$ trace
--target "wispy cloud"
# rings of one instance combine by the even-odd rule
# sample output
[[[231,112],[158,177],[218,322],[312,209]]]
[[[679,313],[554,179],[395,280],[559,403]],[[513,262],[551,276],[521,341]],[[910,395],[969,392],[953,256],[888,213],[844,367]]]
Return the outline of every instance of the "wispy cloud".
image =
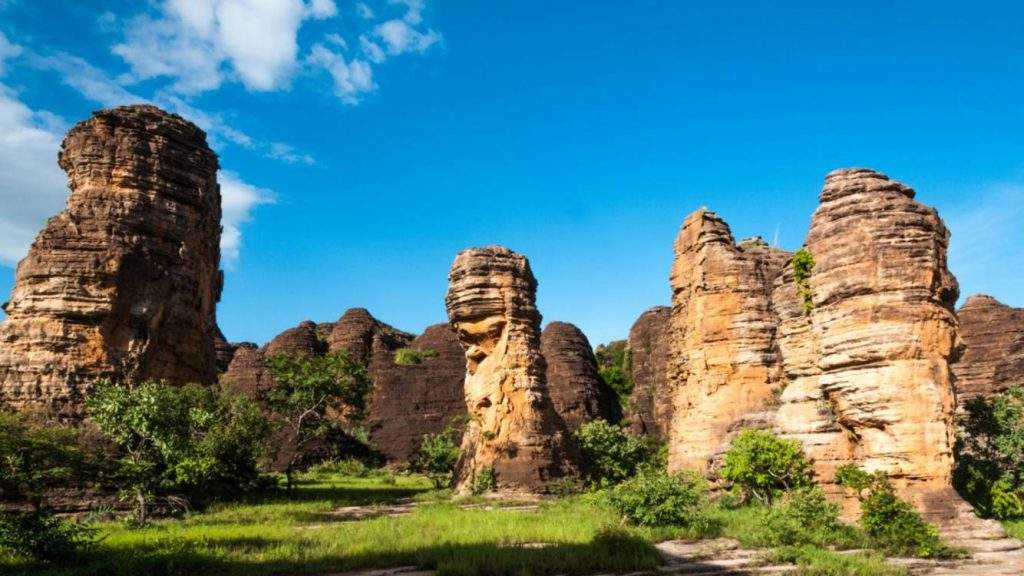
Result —
[[[222,221],[223,230],[220,245],[223,259],[229,268],[235,264],[240,257],[241,235],[241,226],[251,220],[253,208],[261,204],[271,204],[275,202],[275,196],[273,192],[267,189],[258,187],[243,181],[237,174],[222,169],[217,176],[221,187],[223,216]]]

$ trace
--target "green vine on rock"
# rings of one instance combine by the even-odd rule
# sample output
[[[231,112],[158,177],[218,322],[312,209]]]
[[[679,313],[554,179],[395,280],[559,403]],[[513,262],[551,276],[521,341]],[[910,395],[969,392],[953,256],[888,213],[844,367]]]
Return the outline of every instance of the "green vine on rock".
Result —
[[[813,301],[809,279],[815,264],[813,254],[805,247],[798,250],[791,259],[798,296],[800,297],[804,313],[809,315],[813,308]]]

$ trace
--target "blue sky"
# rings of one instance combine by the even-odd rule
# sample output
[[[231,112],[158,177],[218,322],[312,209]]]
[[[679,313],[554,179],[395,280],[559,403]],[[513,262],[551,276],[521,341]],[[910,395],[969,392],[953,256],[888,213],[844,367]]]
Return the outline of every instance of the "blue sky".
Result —
[[[919,200],[937,207],[953,232],[951,263],[965,294],[983,292],[1024,307],[1024,7],[1014,2],[720,2],[549,2],[270,0],[165,0],[110,2],[0,1],[0,292],[9,293],[15,264],[47,217],[60,210],[67,192],[54,158],[64,131],[98,107],[147,100],[181,113],[205,127],[221,159],[226,210],[224,251],[227,283],[218,315],[228,339],[262,341],[303,319],[330,320],[356,305],[409,332],[443,320],[447,270],[456,252],[468,246],[502,243],[529,256],[540,283],[538,302],[545,319],[576,322],[595,344],[624,336],[635,317],[651,305],[668,304],[672,241],[685,214],[704,205],[726,217],[737,239],[757,234],[792,250],[801,244],[825,173],[845,165],[874,167],[916,188]]]

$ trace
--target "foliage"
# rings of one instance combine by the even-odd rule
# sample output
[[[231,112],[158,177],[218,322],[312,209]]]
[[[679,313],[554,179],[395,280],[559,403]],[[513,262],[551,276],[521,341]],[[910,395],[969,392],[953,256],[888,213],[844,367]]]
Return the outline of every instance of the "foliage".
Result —
[[[976,398],[967,404],[967,417],[964,423],[964,430],[957,447],[957,467],[954,474],[954,482],[959,492],[984,515],[1002,519],[1024,518],[1024,388],[1013,387],[988,399]]]
[[[193,498],[212,499],[228,496],[255,487],[258,481],[257,460],[263,452],[267,429],[265,419],[255,404],[244,397],[213,387],[204,387],[192,384],[180,387],[154,382],[146,382],[134,388],[102,381],[85,400],[89,415],[96,424],[123,452],[116,474],[124,496],[132,498],[138,523],[145,523],[154,498],[162,494],[186,495]]]
[[[839,519],[839,506],[827,500],[819,486],[798,488],[789,492],[781,499],[775,502],[762,518],[759,533],[761,540],[759,544],[764,546],[797,545],[835,546],[843,548],[855,547],[863,543],[862,533],[850,526],[843,524]]]
[[[891,554],[927,557],[949,557],[953,552],[941,542],[936,527],[925,522],[909,503],[899,498],[885,472],[868,473],[852,464],[837,469],[836,479],[841,485],[855,491],[860,502],[862,515],[859,522],[877,547]]]
[[[605,345],[601,345],[596,348],[595,352],[600,378],[619,396],[620,401],[628,397],[633,392],[634,384],[631,374],[632,363],[631,354],[625,341],[616,341]]]
[[[599,419],[584,424],[575,432],[583,459],[588,483],[593,486],[608,486],[616,484],[634,475],[640,467],[646,464],[664,467],[663,456],[660,443],[655,438],[635,435],[621,427]]]
[[[704,478],[698,473],[689,471],[673,474],[653,469],[643,469],[635,476],[612,489],[610,496],[610,502],[623,518],[633,524],[644,526],[681,526],[695,529],[701,533],[710,531],[715,527],[707,513],[708,503],[708,489]]]
[[[4,550],[14,555],[40,562],[57,562],[70,560],[92,544],[92,531],[82,525],[72,521],[63,520],[45,511],[36,510],[31,512],[22,512],[6,511],[0,512],[0,550]]]
[[[809,545],[787,546],[773,550],[769,557],[770,561],[794,563],[798,566],[797,576],[906,576],[907,572],[901,567],[889,566],[885,559],[876,553],[843,554]]]
[[[812,271],[815,265],[815,261],[813,255],[806,247],[801,247],[794,255],[791,261],[793,269],[797,293],[801,300],[802,306],[805,314],[809,314],[813,308],[813,300],[809,282]]]
[[[329,434],[337,424],[328,415],[332,413],[345,414],[349,420],[361,420],[364,415],[369,384],[365,366],[351,358],[346,351],[340,350],[321,356],[291,355],[285,354],[268,357],[268,366],[278,385],[264,392],[261,399],[272,412],[274,425],[289,439],[279,447],[287,457],[286,474],[289,490],[293,487],[293,475],[297,466],[304,456],[306,447]]]
[[[811,464],[803,453],[799,441],[780,439],[769,431],[761,430],[744,430],[737,435],[726,454],[721,472],[722,478],[733,483],[735,488],[741,492],[746,501],[751,495],[763,504],[769,504],[782,492],[811,485]]]
[[[420,445],[410,462],[411,470],[422,473],[431,479],[435,487],[439,489],[451,484],[454,468],[459,457],[459,446],[454,442],[455,431],[450,427],[438,434],[426,434],[422,437]]]
[[[496,487],[496,477],[493,467],[486,467],[477,472],[473,479],[472,490],[472,495],[481,495],[493,491]]]
[[[414,365],[421,364],[425,359],[437,356],[437,352],[432,349],[400,348],[394,352],[394,360],[395,364],[404,365]]]

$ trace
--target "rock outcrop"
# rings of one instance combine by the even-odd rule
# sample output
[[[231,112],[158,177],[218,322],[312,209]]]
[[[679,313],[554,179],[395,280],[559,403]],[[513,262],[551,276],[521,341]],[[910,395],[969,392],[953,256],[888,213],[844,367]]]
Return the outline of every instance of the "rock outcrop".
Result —
[[[555,412],[545,384],[545,366],[540,350],[540,315],[535,305],[536,281],[526,258],[505,248],[493,246],[466,250],[458,254],[451,268],[446,303],[450,322],[465,350],[466,364],[465,395],[470,421],[463,438],[462,453],[456,472],[457,488],[462,491],[470,489],[475,479],[486,470],[493,471],[496,487],[501,490],[544,491],[553,480],[577,473],[578,455],[564,424]]]
[[[406,346],[413,339],[413,335],[403,332],[377,320],[365,308],[353,308],[346,311],[334,324],[328,338],[328,346],[331,351],[346,350],[353,359],[368,364],[376,351],[393,351]]]
[[[770,303],[771,288],[789,254],[756,240],[736,244],[726,223],[714,213],[702,208],[686,218],[675,242],[676,258],[670,275],[673,294],[670,335],[671,349],[668,376],[673,392],[673,411],[670,430],[669,458],[670,468],[707,470],[712,456],[723,442],[733,424],[745,415],[763,408],[771,399],[778,384],[777,351],[774,344],[776,322]]]
[[[1024,309],[1010,307],[987,295],[972,295],[958,311],[961,337],[965,346],[964,352],[952,366],[956,377],[957,407],[962,410],[968,401],[979,397],[985,398],[1000,392],[1013,385],[1024,385],[1024,364],[1020,360],[1024,351]]]
[[[596,359],[589,341],[580,329],[572,324],[561,322],[550,322],[541,333],[541,352],[546,364],[545,378],[550,398],[556,413],[561,417],[570,433],[574,432],[582,425],[596,419],[613,420],[616,398],[614,393],[599,376]]]
[[[645,311],[631,327],[628,339],[628,349],[630,356],[631,371],[634,387],[625,421],[635,433],[649,434],[667,440],[672,416],[672,391],[669,386],[668,369],[670,345],[671,307],[658,306]]]
[[[214,336],[214,346],[217,369],[220,374],[226,371],[234,355],[237,345],[228,342],[219,327],[217,327]]]
[[[429,326],[422,334],[407,344],[409,348],[422,352],[424,356],[418,363],[396,364],[393,350],[382,349],[373,355],[369,369],[372,382],[372,391],[365,423],[372,442],[389,463],[400,465],[408,463],[418,448],[424,435],[440,433],[450,428],[456,435],[465,424],[467,410],[464,398],[465,356],[457,338],[448,323]]]
[[[305,356],[315,357],[324,355],[327,350],[327,344],[321,339],[314,322],[307,320],[294,327],[286,330],[272,339],[265,347],[266,356],[282,355]]]
[[[0,403],[15,407],[38,406],[57,416],[74,419],[82,415],[82,397],[99,378],[125,380],[162,379],[172,383],[209,382],[216,380],[215,307],[221,292],[222,276],[219,270],[221,199],[216,177],[219,162],[207,144],[204,132],[188,121],[147,104],[103,110],[69,130],[57,159],[68,175],[71,193],[64,210],[49,220],[18,267],[13,291],[6,309],[8,318],[0,328]]]

